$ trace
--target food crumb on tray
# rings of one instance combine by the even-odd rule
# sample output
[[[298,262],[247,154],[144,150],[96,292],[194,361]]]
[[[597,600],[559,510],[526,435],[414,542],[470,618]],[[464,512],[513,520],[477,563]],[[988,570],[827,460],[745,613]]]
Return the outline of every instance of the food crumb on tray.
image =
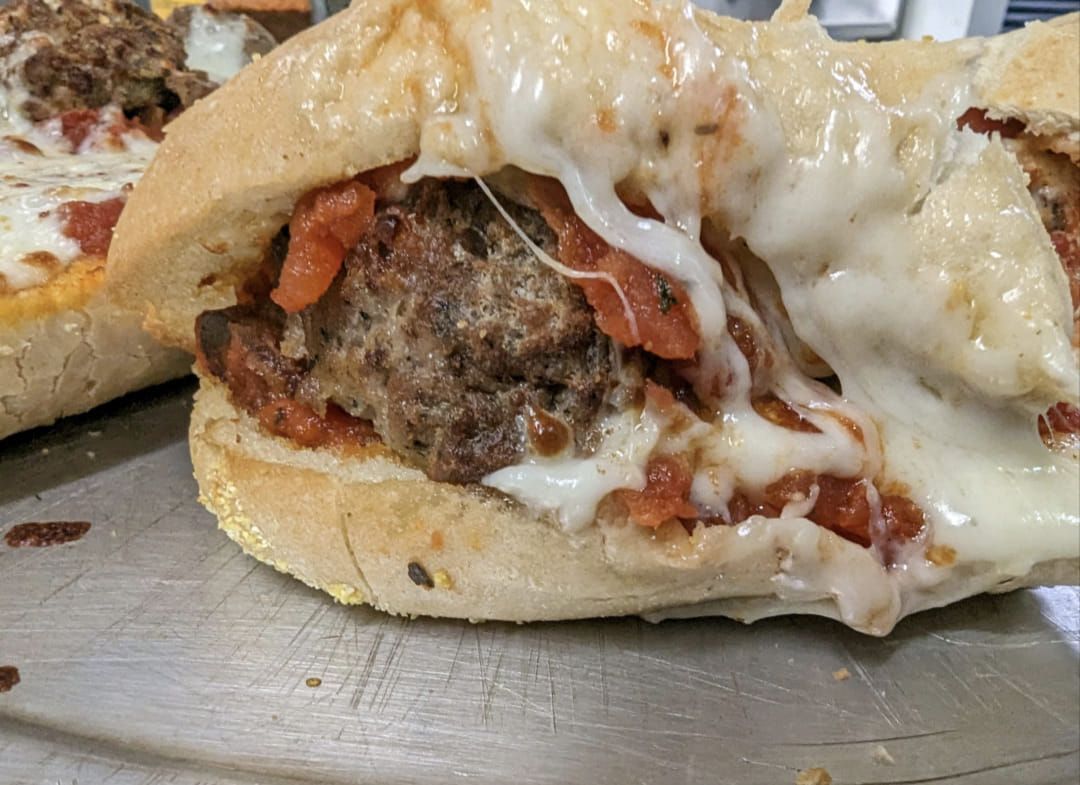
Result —
[[[879,765],[894,765],[896,761],[886,748],[882,745],[877,745],[874,749],[872,755],[873,762]]]
[[[845,667],[843,667],[835,671],[833,671],[832,676],[835,681],[845,681],[850,679],[851,675],[850,671]]]
[[[4,535],[4,540],[7,546],[12,548],[31,547],[45,547],[73,542],[82,538],[91,528],[92,524],[85,521],[56,521],[54,522],[31,522],[18,524],[10,528]]]
[[[0,666],[0,693],[7,692],[20,682],[20,675],[18,669],[13,666]]]

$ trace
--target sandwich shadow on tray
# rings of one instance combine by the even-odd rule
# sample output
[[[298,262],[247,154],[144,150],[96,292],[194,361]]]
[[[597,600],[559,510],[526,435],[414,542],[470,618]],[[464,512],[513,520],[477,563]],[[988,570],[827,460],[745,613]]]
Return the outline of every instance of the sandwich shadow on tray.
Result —
[[[84,414],[69,417],[52,426],[39,428],[7,438],[0,445],[0,463],[3,480],[0,484],[0,505],[4,505],[83,478],[166,446],[187,441],[187,427],[195,384],[191,376],[127,395]]]

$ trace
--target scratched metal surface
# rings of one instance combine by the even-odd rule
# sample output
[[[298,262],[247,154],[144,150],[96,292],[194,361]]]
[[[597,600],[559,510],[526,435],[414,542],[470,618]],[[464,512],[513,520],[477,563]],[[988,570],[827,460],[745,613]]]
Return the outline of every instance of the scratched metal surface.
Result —
[[[821,619],[777,619],[748,628],[722,619],[650,624],[625,620],[522,626],[397,619],[341,606],[242,556],[197,505],[184,440],[191,384],[182,383],[0,447],[0,530],[28,520],[89,519],[92,531],[78,543],[43,549],[0,549],[0,663],[18,666],[22,682],[0,698],[0,783],[111,783],[444,783],[457,778],[478,783],[792,783],[799,768],[824,766],[838,783],[1076,783],[1080,774],[1080,687],[1077,590],[1065,588],[980,599],[908,620],[887,640],[868,639]],[[837,682],[832,673],[847,667],[851,679]]]

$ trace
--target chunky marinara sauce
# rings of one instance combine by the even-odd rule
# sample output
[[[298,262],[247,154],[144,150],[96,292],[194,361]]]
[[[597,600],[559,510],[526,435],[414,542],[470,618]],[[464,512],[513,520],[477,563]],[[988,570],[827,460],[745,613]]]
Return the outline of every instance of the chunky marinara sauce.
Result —
[[[76,241],[84,254],[91,256],[105,256],[108,251],[113,231],[125,204],[124,197],[116,197],[101,202],[75,201],[64,203],[58,209],[63,235]]]

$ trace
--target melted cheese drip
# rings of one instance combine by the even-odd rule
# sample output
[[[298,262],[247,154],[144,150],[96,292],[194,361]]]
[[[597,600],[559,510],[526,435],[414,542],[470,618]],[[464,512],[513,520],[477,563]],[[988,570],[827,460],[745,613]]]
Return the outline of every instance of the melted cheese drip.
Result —
[[[600,501],[613,491],[620,489],[641,490],[646,484],[645,465],[660,436],[661,424],[648,406],[638,415],[629,411],[612,416],[601,428],[604,437],[600,446],[590,458],[558,457],[548,458],[532,457],[525,463],[500,469],[484,478],[484,484],[515,497],[534,508],[554,512],[567,530],[580,530],[594,521]]]
[[[927,514],[934,541],[954,546],[961,562],[995,561],[1005,574],[1023,574],[1036,562],[1080,553],[1080,484],[1076,456],[1049,453],[1038,440],[1034,415],[1059,400],[1076,401],[1078,394],[1066,281],[1016,166],[999,145],[957,130],[954,121],[971,103],[965,69],[927,85],[923,97],[893,107],[876,95],[862,63],[833,54],[830,42],[813,20],[750,33],[737,52],[721,52],[701,33],[688,6],[627,4],[614,8],[535,2],[468,16],[451,34],[470,52],[473,80],[460,102],[441,109],[422,126],[421,154],[406,176],[480,176],[510,165],[561,180],[579,216],[600,236],[685,285],[699,318],[703,344],[695,387],[707,393],[716,379],[731,379],[707,400],[724,415],[716,425],[696,428],[690,448],[700,457],[691,497],[699,506],[721,511],[737,487],[761,487],[795,468],[847,476],[855,474],[900,483]],[[844,399],[805,378],[780,346],[771,388],[811,412],[819,435],[784,430],[760,418],[750,406],[748,367],[725,329],[728,312],[760,322],[697,241],[706,215],[745,241],[774,274],[796,335],[838,373]],[[485,481],[577,527],[609,489],[640,486],[648,443],[621,452],[616,470],[598,471],[603,451],[592,459],[536,460],[497,472]],[[616,197],[615,186],[630,177],[667,219],[663,224],[633,216]],[[919,558],[887,580],[928,585],[943,579]],[[761,37],[792,33],[786,55],[763,51]],[[800,577],[809,597],[835,594],[831,577],[815,582]],[[865,445],[824,411],[849,417],[868,434]],[[613,445],[631,443],[626,422],[608,435]],[[877,491],[871,486],[867,496],[881,523]],[[806,514],[806,505],[794,504],[785,513]]]
[[[223,83],[247,64],[250,59],[245,52],[246,28],[243,19],[237,16],[210,13],[198,6],[192,14],[185,44],[187,68],[205,71],[210,78],[219,84]]]

